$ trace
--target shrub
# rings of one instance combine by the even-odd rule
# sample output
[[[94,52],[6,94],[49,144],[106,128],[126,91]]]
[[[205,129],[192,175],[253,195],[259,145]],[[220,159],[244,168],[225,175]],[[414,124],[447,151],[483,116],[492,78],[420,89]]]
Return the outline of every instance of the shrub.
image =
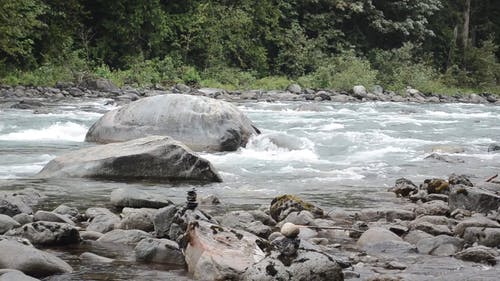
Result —
[[[299,78],[299,83],[306,87],[319,88],[330,88],[342,90],[350,90],[355,85],[363,85],[366,87],[372,87],[376,82],[377,71],[372,68],[369,61],[365,59],[356,56],[353,51],[349,51],[327,60],[312,73],[308,75]]]

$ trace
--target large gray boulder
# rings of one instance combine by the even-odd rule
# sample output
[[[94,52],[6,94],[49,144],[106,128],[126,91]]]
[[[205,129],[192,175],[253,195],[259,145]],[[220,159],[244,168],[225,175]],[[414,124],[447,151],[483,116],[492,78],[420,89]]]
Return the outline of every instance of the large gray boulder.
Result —
[[[148,238],[140,241],[135,248],[135,255],[137,260],[148,262],[169,264],[176,265],[185,265],[184,257],[177,243],[173,241],[166,239],[158,239]]]
[[[130,179],[180,180],[211,182],[219,182],[223,180],[208,161],[198,156],[183,144],[168,137],[151,136],[122,143],[115,143],[87,148],[67,153],[52,160],[36,175],[41,178],[62,177],[104,178],[121,180]]]
[[[12,218],[6,215],[0,214],[0,235],[3,234],[13,228],[20,226],[20,224]]]
[[[49,253],[41,251],[29,245],[27,245],[11,240],[0,240],[0,268],[6,268],[15,269],[31,276],[40,277],[45,277],[51,275],[71,272],[73,271],[72,267],[62,260],[55,256]]]
[[[101,233],[105,233],[110,231],[114,229],[116,225],[120,223],[120,217],[109,210],[105,208],[89,208],[84,214],[91,220],[86,230],[89,231],[93,231]]]
[[[500,207],[500,196],[493,193],[485,189],[477,187],[470,187],[462,185],[456,185],[452,190],[449,196],[449,204],[450,210],[461,209],[485,213],[494,210],[498,210]]]
[[[258,132],[247,117],[233,105],[226,102],[205,97],[176,94],[170,94],[144,98],[109,112],[103,116],[89,129],[85,140],[91,142],[105,143],[125,141],[151,135],[169,136],[185,144],[195,151],[233,151],[246,144],[250,136]]]

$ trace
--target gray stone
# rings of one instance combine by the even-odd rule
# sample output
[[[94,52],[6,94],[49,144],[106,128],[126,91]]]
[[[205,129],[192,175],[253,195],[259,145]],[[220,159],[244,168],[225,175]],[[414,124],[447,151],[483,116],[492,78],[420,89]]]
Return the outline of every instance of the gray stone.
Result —
[[[500,206],[500,196],[493,193],[489,191],[475,187],[473,188],[461,185],[458,185],[453,188],[449,196],[449,204],[451,211],[458,208],[472,211],[481,212],[485,213],[492,210],[497,210]]]
[[[397,196],[408,197],[409,195],[417,192],[418,188],[413,182],[405,178],[400,178],[395,181],[395,186],[388,191],[390,191],[395,192]]]
[[[71,218],[76,218],[79,214],[79,212],[77,208],[68,206],[63,204],[61,205],[60,205],[51,212],[62,215],[65,215]]]
[[[300,85],[296,84],[290,84],[287,88],[286,90],[292,93],[296,94],[300,94],[302,91],[302,89]]]
[[[498,256],[498,252],[495,250],[487,247],[481,246],[475,246],[477,247],[472,247],[464,250],[455,254],[455,257],[462,260],[488,264],[493,265],[497,263],[496,257]]]
[[[189,272],[194,279],[211,280],[239,280],[242,274],[247,268],[264,259],[265,255],[259,247],[256,242],[259,238],[254,235],[244,231],[223,227],[203,221],[191,221],[187,228],[186,237],[188,242],[184,251],[185,259]]]
[[[78,230],[74,226],[65,223],[49,222],[40,221],[26,224],[24,226],[9,230],[5,235],[12,236],[22,237],[29,240],[32,244],[47,245],[62,245],[78,243],[80,242],[80,238]]]
[[[453,173],[453,174],[450,175],[448,181],[450,185],[463,185],[471,187],[474,185],[472,183],[466,175],[458,175]]]
[[[426,232],[419,230],[412,230],[403,237],[404,241],[408,242],[414,245],[415,245],[421,240],[427,238],[431,238],[434,236]]]
[[[465,220],[464,220],[457,224],[454,230],[454,233],[459,236],[463,236],[464,233],[467,228],[471,227],[492,228],[500,228],[500,224],[499,223],[495,221],[478,214],[475,215]]]
[[[0,235],[1,235],[13,228],[21,226],[18,222],[9,216],[1,214],[0,215]]]
[[[496,228],[474,227],[470,227],[465,229],[463,236],[464,240],[471,244],[476,243],[486,246],[491,247],[498,247],[500,244],[500,228]]]
[[[143,231],[139,230],[128,230],[116,229],[106,233],[95,241],[104,243],[127,244],[135,245],[143,239],[146,238],[151,238],[151,235]]]
[[[55,222],[66,223],[71,225],[75,225],[75,224],[72,220],[65,216],[51,212],[40,210],[35,213],[34,217],[34,221],[40,221]]]
[[[367,93],[367,91],[365,87],[361,85],[357,85],[352,88],[353,96],[359,99],[366,97]]]
[[[86,78],[81,84],[80,86],[84,87],[90,90],[94,90],[104,92],[115,92],[119,90],[119,89],[116,85],[115,86],[111,80],[102,78]]]
[[[171,205],[160,209],[154,214],[153,219],[154,229],[156,237],[169,237],[169,234],[170,228],[172,224],[176,213],[177,213],[178,209],[175,205]]]
[[[20,190],[22,191],[10,192],[4,192],[0,193],[0,214],[4,214],[12,217],[13,216],[21,213],[32,214],[33,212],[31,207],[37,204],[41,196],[37,191],[30,189]]]
[[[92,263],[104,264],[109,263],[111,263],[115,260],[109,258],[100,256],[93,253],[87,252],[83,252],[79,257],[81,260],[86,261]]]
[[[89,208],[86,212],[86,216],[90,218],[91,220],[89,224],[86,229],[88,231],[93,231],[97,232],[104,233],[108,232],[114,229],[116,224],[120,223],[120,217],[105,208]]]
[[[147,238],[142,240],[136,245],[135,250],[135,255],[137,260],[148,262],[159,263],[171,264],[176,265],[185,265],[184,257],[177,243],[173,241],[166,239],[159,239]]]
[[[21,225],[22,225],[33,222],[33,215],[29,215],[25,213],[21,213],[11,217],[15,220]]]
[[[46,252],[41,251],[31,246],[25,245],[14,241],[4,240],[0,240],[0,268],[6,268],[15,269],[34,277],[44,277],[56,274],[68,273],[73,271],[72,267],[62,260],[55,256]]]
[[[441,216],[445,216],[449,214],[450,210],[448,206],[448,204],[443,201],[439,200],[435,200],[433,201],[429,201],[419,205],[415,210],[416,215],[426,215]]]
[[[389,230],[384,228],[378,227],[373,227],[364,232],[358,240],[357,242],[357,246],[363,249],[364,249],[378,243],[389,241],[403,241],[401,238]]]
[[[248,212],[254,217],[254,219],[259,221],[268,226],[275,226],[276,224],[276,222],[271,216],[260,210],[252,210]]]
[[[223,101],[198,96],[182,95],[160,95],[152,97],[147,97],[131,103],[119,109],[113,110],[107,113],[96,122],[89,130],[86,137],[86,141],[105,143],[130,140],[149,135],[167,135],[196,151],[233,151],[246,144],[251,136],[258,133],[249,119],[233,105]]]
[[[112,191],[110,197],[111,204],[116,207],[123,208],[123,207],[138,208],[162,208],[169,205],[173,204],[171,201],[165,198],[158,198],[158,196],[154,196],[142,190],[134,188],[119,188]]]
[[[368,222],[372,222],[377,221],[381,219],[385,219],[386,221],[391,222],[395,220],[412,220],[415,218],[415,214],[412,212],[407,210],[387,208],[374,208],[372,209],[364,209],[360,212],[355,214],[356,219]]]
[[[26,275],[20,271],[16,270],[9,269],[8,271],[3,273],[1,271],[0,274],[0,281],[39,281],[39,279],[34,278],[27,275]]]
[[[412,230],[420,230],[428,233],[432,235],[452,235],[452,233],[450,229],[447,225],[436,225],[429,222],[423,221],[419,221],[421,222],[412,223],[410,226]]]
[[[98,239],[103,236],[103,233],[92,231],[80,231],[80,236],[82,240],[90,240],[94,241]]]
[[[440,256],[451,256],[453,255],[462,249],[464,242],[463,240],[459,238],[446,235],[441,235],[434,237],[421,239],[416,245],[419,253]]]
[[[270,214],[273,219],[278,222],[284,219],[292,212],[299,212],[303,210],[309,211],[316,217],[322,217],[324,214],[323,210],[320,208],[295,196],[286,194],[281,196],[276,197],[272,200],[270,208]]]
[[[284,223],[289,222],[298,225],[309,225],[313,226],[315,225],[314,220],[314,216],[311,212],[303,210],[304,211],[297,212],[293,212],[289,213],[287,217],[282,221],[280,223],[281,226]]]
[[[155,136],[150,136],[144,138],[131,140],[126,142],[101,145],[82,149],[64,154],[51,161],[36,175],[40,178],[69,177],[104,178],[120,180],[132,179],[136,180],[140,179],[163,180],[184,180],[208,182],[219,182],[223,180],[208,161],[198,156],[183,144],[169,137]]]
[[[495,152],[500,151],[500,144],[491,144],[488,146],[488,150],[486,151],[491,152]]]
[[[220,199],[216,196],[212,194],[205,197],[199,199],[200,206],[201,205],[211,206],[220,205],[221,203]]]
[[[153,217],[157,210],[153,209],[143,208],[139,209],[127,208],[122,209],[122,215],[123,217],[120,223],[115,227],[122,229],[136,229],[145,231],[149,232],[154,230]]]

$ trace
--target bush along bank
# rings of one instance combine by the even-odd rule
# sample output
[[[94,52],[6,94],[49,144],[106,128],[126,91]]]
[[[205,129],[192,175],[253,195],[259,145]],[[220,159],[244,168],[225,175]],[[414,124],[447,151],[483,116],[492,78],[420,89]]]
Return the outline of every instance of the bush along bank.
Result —
[[[121,104],[136,100],[145,97],[166,94],[183,94],[196,95],[237,102],[244,101],[304,101],[359,102],[372,102],[376,101],[387,102],[441,103],[471,103],[500,104],[500,96],[489,93],[456,94],[452,95],[433,93],[423,93],[416,89],[408,88],[401,94],[385,90],[378,85],[368,89],[361,85],[357,85],[348,91],[343,91],[303,88],[297,84],[290,84],[283,90],[228,90],[217,88],[200,88],[190,87],[184,84],[177,84],[168,88],[163,87],[137,88],[126,86],[120,88],[114,85],[110,80],[99,78],[89,80],[78,85],[71,83],[59,83],[54,87],[12,86],[0,85],[0,96],[3,103],[12,103],[13,107],[23,109],[34,109],[43,105],[36,100],[49,99],[84,98],[106,98]]]

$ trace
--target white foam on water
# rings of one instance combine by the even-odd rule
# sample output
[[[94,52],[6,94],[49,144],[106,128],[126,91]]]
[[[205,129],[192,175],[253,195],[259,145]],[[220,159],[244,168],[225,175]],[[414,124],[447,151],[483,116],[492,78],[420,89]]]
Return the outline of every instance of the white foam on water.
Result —
[[[392,153],[407,153],[410,151],[408,150],[403,148],[397,147],[384,147],[384,148],[368,150],[369,151],[362,151],[356,152],[348,157],[351,160],[360,160],[364,161],[371,160],[383,159],[387,154]]]
[[[452,112],[436,111],[426,110],[425,112],[426,116],[430,116],[440,118],[459,119],[480,118],[499,118],[498,115],[491,112],[465,112],[461,113],[457,112]]]
[[[357,167],[351,167],[345,169],[335,170],[335,169],[328,172],[328,175],[325,176],[315,177],[315,180],[323,182],[336,182],[346,180],[360,180],[366,177],[360,173],[359,173],[361,168]]]
[[[80,124],[75,123],[71,122],[58,122],[46,128],[38,129],[29,129],[11,133],[3,135],[0,135],[0,140],[13,141],[62,141],[83,142],[88,128]]]
[[[318,128],[321,131],[331,131],[335,130],[342,129],[345,127],[343,124],[334,123],[330,123],[330,124],[325,125]]]

